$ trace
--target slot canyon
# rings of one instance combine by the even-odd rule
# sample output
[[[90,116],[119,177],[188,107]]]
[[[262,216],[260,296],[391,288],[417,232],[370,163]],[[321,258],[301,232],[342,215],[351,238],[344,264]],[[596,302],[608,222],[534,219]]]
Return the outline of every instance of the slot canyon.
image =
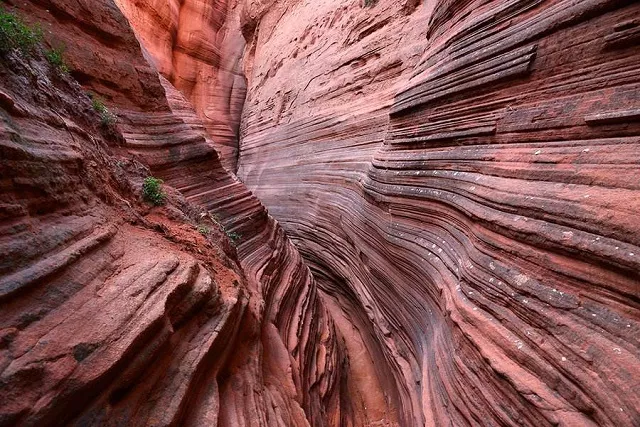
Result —
[[[627,0],[1,0],[0,47],[0,426],[443,427],[488,426],[640,427],[640,1]],[[31,47],[7,45],[22,25],[42,39]],[[148,197],[150,177],[161,179],[155,205]]]

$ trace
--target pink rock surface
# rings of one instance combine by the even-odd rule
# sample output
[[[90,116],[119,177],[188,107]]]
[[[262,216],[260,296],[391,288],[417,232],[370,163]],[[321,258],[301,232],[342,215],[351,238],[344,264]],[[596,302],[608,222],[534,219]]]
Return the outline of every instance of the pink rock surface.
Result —
[[[236,167],[240,116],[246,92],[246,85],[242,69],[241,56],[244,50],[245,42],[239,27],[240,21],[237,8],[234,1],[185,0],[144,1],[118,0],[116,2],[129,21],[160,72],[188,99],[202,122],[208,135],[214,140],[224,166],[233,171]]]
[[[371,8],[356,2],[301,2],[269,10],[256,28],[256,46],[243,118],[239,176],[267,207],[297,245],[325,293],[364,336],[382,388],[402,425],[636,425],[640,419],[639,293],[640,128],[640,52],[637,47],[639,6],[607,1],[455,1],[432,1],[419,6],[381,0]]]
[[[0,425],[372,426],[637,426],[640,419],[640,182],[640,97],[639,4],[607,0],[381,1],[365,6],[359,1],[143,1],[33,0],[5,3],[45,29],[45,44],[64,43],[72,76],[57,75],[37,51],[29,60],[12,53],[0,65]],[[140,199],[142,179],[149,174],[163,179],[167,205],[153,208]],[[98,93],[119,117],[115,127],[102,127],[84,90]]]

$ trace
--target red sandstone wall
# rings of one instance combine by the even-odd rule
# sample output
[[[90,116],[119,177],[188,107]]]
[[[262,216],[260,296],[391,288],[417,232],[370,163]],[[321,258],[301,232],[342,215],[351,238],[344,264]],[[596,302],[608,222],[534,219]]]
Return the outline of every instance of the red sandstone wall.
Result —
[[[239,7],[232,1],[222,1],[204,0],[135,2],[127,0],[116,0],[117,4],[127,18],[158,69],[190,102],[220,154],[224,166],[235,172],[237,158],[238,128],[246,89],[245,80],[242,71],[241,57],[245,44],[240,28]]]
[[[243,119],[239,176],[261,199],[288,232],[311,267],[335,316],[359,327],[384,393],[403,425],[635,425],[640,418],[639,383],[639,224],[640,128],[637,121],[640,104],[640,52],[637,48],[639,6],[613,1],[428,1],[414,9],[410,5],[382,0],[370,8],[358,2],[298,2],[267,13],[256,29],[257,37]]]
[[[106,99],[109,108],[119,116],[116,128],[105,143],[95,123],[100,122],[83,90],[69,78],[60,88],[42,61],[18,68],[2,63],[3,154],[3,200],[7,200],[0,238],[8,263],[2,272],[1,324],[2,341],[0,425],[118,425],[122,424],[149,425],[335,425],[352,419],[350,402],[344,399],[344,366],[348,365],[342,340],[318,296],[314,281],[293,245],[255,197],[223,167],[194,110],[181,93],[155,72],[118,9],[110,2],[95,4],[69,0],[65,3],[19,3],[18,12],[56,30],[55,38],[67,42],[66,59],[81,82]],[[139,203],[140,182],[147,173],[162,178],[173,199],[166,208],[150,210]],[[126,194],[116,193],[99,203],[111,189],[104,181],[124,167],[134,176],[121,178]],[[221,250],[236,255],[214,221],[222,222],[228,233],[237,233],[238,267]],[[214,239],[210,244],[195,228],[201,221],[209,225]],[[151,102],[130,92],[137,88],[153,88]],[[33,75],[42,84],[26,86],[20,74]],[[67,18],[90,12],[94,20]]]
[[[65,42],[74,80],[54,76],[44,60],[3,62],[0,66],[0,183],[0,390],[0,425],[344,425],[348,426],[483,425],[634,426],[640,416],[640,352],[638,184],[640,169],[638,5],[608,0],[386,1],[365,7],[358,1],[245,2],[239,5],[210,1],[156,2],[49,0],[7,3],[45,26],[48,43]],[[171,202],[164,208],[150,210],[139,199],[141,179],[149,173],[164,179]],[[119,116],[117,132],[103,132],[85,94],[86,88],[99,93]],[[235,132],[244,95],[244,73],[250,81],[242,116],[239,180],[226,170],[234,168]],[[215,218],[238,237],[237,254],[215,224]],[[203,220],[214,234],[204,238],[195,228]]]

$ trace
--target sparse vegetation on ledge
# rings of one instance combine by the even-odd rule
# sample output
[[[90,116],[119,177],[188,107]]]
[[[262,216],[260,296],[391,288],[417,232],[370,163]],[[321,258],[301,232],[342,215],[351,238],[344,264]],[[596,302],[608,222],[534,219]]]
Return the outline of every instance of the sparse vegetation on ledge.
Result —
[[[0,9],[0,55],[5,55],[11,51],[15,50],[21,55],[33,56],[36,52],[38,47],[43,41],[43,32],[41,28],[38,24],[32,25],[27,25],[17,14]],[[70,70],[64,59],[64,46],[58,46],[44,51],[44,57],[56,71],[64,74],[68,74]]]
[[[241,239],[241,235],[238,233],[234,232],[230,232],[225,229],[225,232],[226,234],[233,243],[235,244]]]
[[[40,27],[36,25],[31,26],[26,24],[20,17],[13,13],[0,9],[0,53],[5,54],[16,48],[20,53],[25,54],[32,53],[43,38],[43,33]]]
[[[209,227],[205,225],[198,225],[197,228],[198,231],[201,235],[206,236],[210,235],[211,231]]]
[[[101,124],[106,127],[114,126],[117,120],[117,116],[107,108],[103,100],[96,95],[92,93],[88,93],[88,95],[91,99],[93,108],[100,116],[101,120]]]
[[[64,74],[69,74],[70,70],[64,59],[64,47],[55,47],[45,51],[45,57],[54,69]]]
[[[153,177],[147,177],[144,181],[143,186],[143,190],[142,194],[144,200],[154,205],[158,206],[164,204],[166,199],[166,195],[162,189],[163,180]]]

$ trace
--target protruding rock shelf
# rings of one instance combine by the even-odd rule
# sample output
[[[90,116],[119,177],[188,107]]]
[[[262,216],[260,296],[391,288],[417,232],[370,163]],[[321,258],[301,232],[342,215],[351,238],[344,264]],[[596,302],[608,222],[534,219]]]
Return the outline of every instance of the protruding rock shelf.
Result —
[[[6,0],[1,6],[43,27],[44,45],[27,55],[11,51],[0,58],[0,426],[437,426],[640,426],[640,3],[609,0],[248,1],[244,0]],[[141,198],[143,180],[150,175],[164,180],[165,205],[152,206]],[[70,76],[54,70],[43,55],[44,47],[64,45]],[[102,125],[87,90],[119,116],[116,125]]]

